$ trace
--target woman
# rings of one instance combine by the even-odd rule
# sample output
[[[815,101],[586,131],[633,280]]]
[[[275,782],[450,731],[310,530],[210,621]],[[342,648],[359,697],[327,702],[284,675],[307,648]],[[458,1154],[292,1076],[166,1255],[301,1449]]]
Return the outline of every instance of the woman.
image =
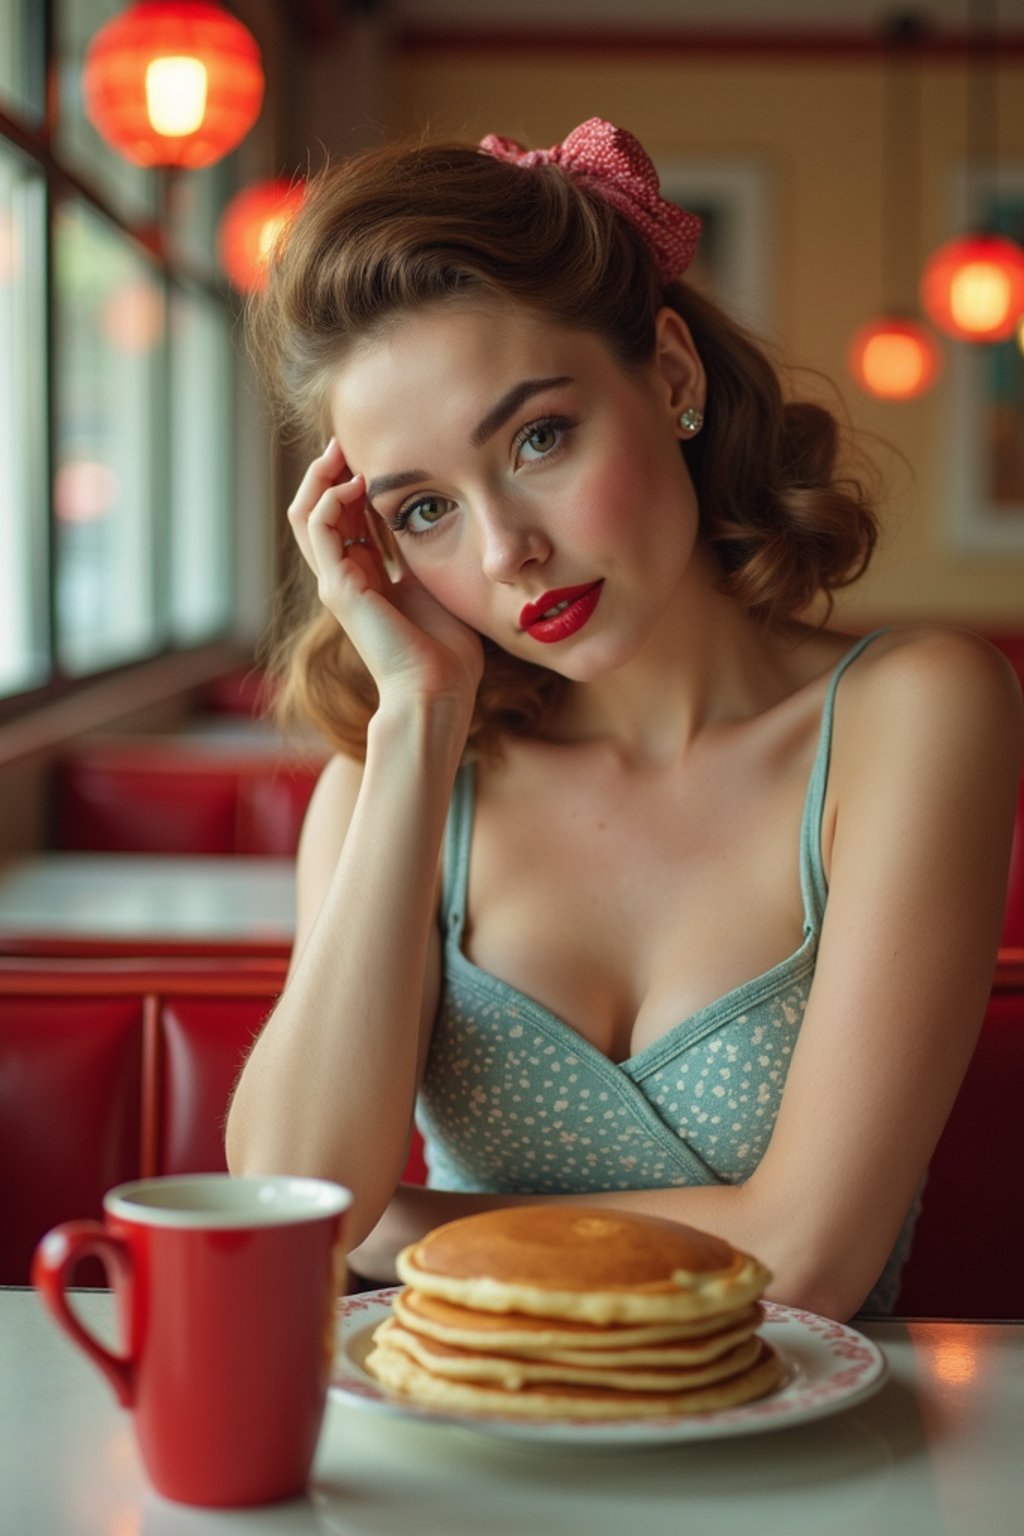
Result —
[[[973,1048],[993,973],[1021,751],[1020,690],[1002,657],[979,638],[923,626],[856,637],[823,628],[831,592],[865,569],[876,535],[866,490],[837,464],[837,423],[820,405],[786,400],[759,347],[680,278],[696,244],[697,220],[661,200],[653,167],[633,136],[593,119],[552,151],[527,153],[507,140],[378,150],[323,175],[289,235],[254,321],[260,356],[292,419],[329,441],[309,466],[288,516],[316,586],[316,611],[286,644],[284,706],[309,717],[338,747],[314,794],[299,847],[297,936],[288,987],[246,1062],[229,1115],[227,1145],[233,1171],[320,1174],[354,1189],[348,1233],[360,1273],[390,1279],[395,1251],[432,1225],[497,1203],[563,1197],[671,1217],[721,1234],[772,1267],[774,1298],[837,1317],[893,1304],[921,1181]],[[435,1188],[400,1185],[417,1098]]]

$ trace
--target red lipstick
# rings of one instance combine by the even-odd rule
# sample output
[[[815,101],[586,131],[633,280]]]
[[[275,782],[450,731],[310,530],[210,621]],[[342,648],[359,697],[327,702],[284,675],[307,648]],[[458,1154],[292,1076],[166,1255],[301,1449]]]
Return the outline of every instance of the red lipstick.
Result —
[[[578,586],[554,590],[544,594],[538,601],[524,605],[519,618],[519,629],[541,643],[553,643],[567,638],[581,629],[593,614],[601,594],[603,582],[599,581]]]

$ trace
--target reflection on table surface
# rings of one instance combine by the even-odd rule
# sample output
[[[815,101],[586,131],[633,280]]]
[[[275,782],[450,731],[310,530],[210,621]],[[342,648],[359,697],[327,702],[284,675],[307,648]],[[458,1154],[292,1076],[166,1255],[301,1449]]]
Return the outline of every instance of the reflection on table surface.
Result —
[[[0,938],[7,953],[15,951],[18,937],[29,940],[36,936],[111,939],[157,938],[200,941],[218,939],[290,945],[294,930],[294,863],[290,859],[122,854],[48,853],[10,862],[0,868]]]
[[[60,1335],[31,1291],[0,1291],[0,1480],[10,1530],[69,1536],[211,1536],[215,1533],[366,1536],[671,1536],[692,1532],[710,1536],[824,1536],[828,1533],[898,1532],[900,1536],[1001,1536],[1017,1529],[1024,1487],[1020,1451],[1024,1414],[1024,1324],[862,1323],[888,1357],[890,1376],[876,1397],[814,1424],[748,1437],[617,1453],[535,1449],[446,1426],[382,1416],[332,1399],[328,1408],[310,1492],[304,1499],[253,1511],[203,1511],[172,1505],[145,1489],[129,1420],[93,1367]],[[79,1294],[75,1303],[90,1320],[110,1323],[113,1303],[106,1293]]]

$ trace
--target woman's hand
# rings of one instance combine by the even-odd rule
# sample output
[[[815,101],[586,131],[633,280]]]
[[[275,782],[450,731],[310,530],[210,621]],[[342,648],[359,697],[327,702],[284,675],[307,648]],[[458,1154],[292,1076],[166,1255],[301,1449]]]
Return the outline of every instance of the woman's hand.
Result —
[[[350,475],[341,448],[333,437],[324,452],[311,463],[287,514],[302,555],[317,578],[320,599],[345,631],[376,683],[382,703],[398,697],[451,698],[471,709],[482,671],[483,651],[480,636],[437,603],[403,564],[395,581],[386,568],[373,519],[367,514],[364,477]]]

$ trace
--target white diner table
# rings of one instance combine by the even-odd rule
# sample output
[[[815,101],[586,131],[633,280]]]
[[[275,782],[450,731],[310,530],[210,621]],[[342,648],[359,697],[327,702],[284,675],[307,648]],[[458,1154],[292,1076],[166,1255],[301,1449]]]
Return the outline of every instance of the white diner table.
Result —
[[[858,1324],[888,1357],[889,1374],[878,1394],[835,1416],[763,1434],[630,1451],[541,1450],[447,1426],[372,1414],[346,1402],[329,1402],[309,1493],[301,1499],[253,1510],[211,1511],[170,1504],[146,1488],[128,1414],[118,1407],[108,1384],[56,1327],[32,1290],[0,1290],[0,1527],[43,1536],[392,1536],[769,1536],[1010,1536],[1021,1529],[1024,1497],[1024,1323],[884,1321]],[[111,1338],[112,1298],[107,1292],[77,1292],[74,1299],[84,1318]]]
[[[210,949],[236,953],[289,952],[294,932],[295,867],[292,859],[236,856],[225,857],[49,852],[12,860],[0,868],[0,954],[101,954],[143,949],[150,953]]]

